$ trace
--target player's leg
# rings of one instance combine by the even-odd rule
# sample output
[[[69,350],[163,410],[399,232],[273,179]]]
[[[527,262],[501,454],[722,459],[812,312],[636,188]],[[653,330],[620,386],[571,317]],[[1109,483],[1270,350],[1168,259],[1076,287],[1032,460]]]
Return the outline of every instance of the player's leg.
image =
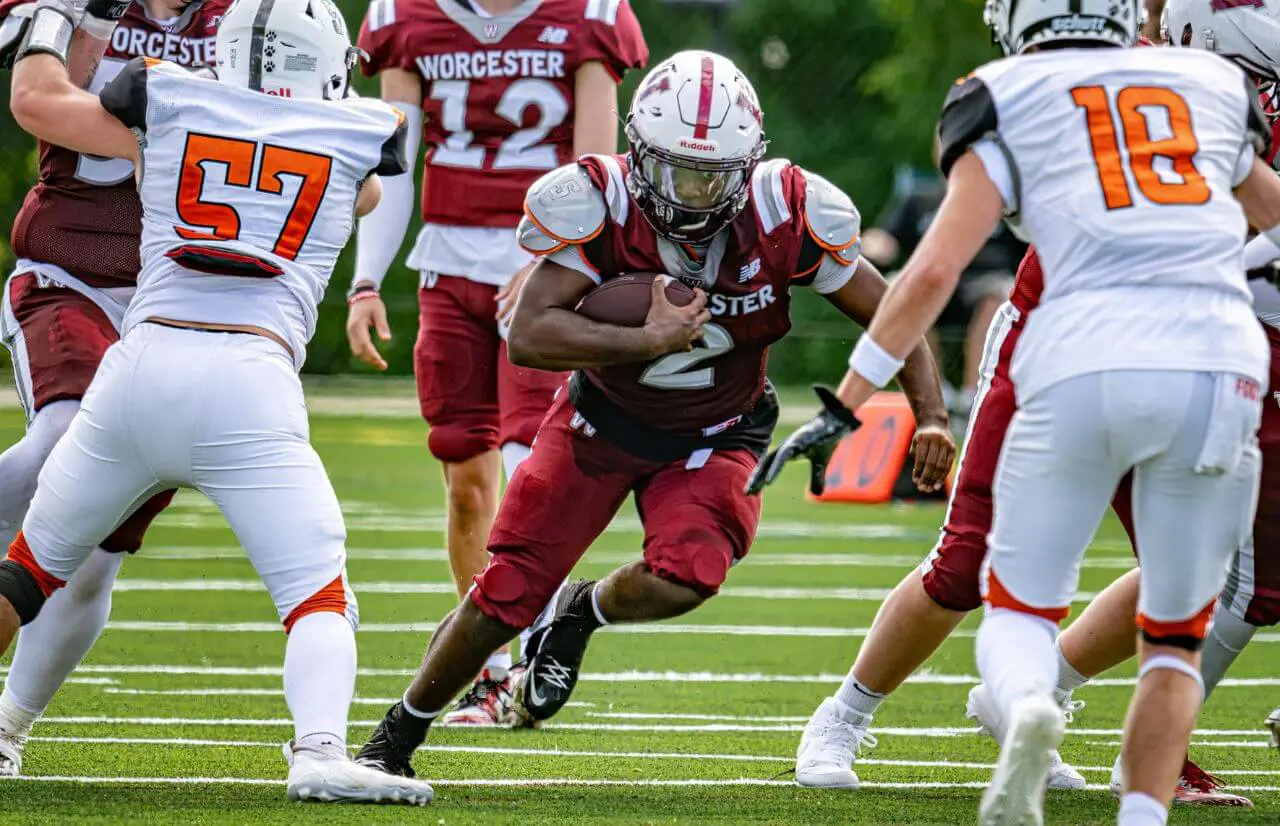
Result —
[[[1256,501],[1260,460],[1253,439],[1259,416],[1256,393],[1237,394],[1245,382],[1233,376],[1186,373],[1171,373],[1151,378],[1148,395],[1171,409],[1186,411],[1167,448],[1137,466],[1134,481],[1134,517],[1142,568],[1137,623],[1141,631],[1139,680],[1126,722],[1122,757],[1125,788],[1120,821],[1125,822],[1125,808],[1151,810],[1157,805],[1167,810],[1203,699],[1199,652],[1225,579],[1227,561],[1248,535]]]
[[[466,594],[474,578],[488,563],[486,544],[497,510],[501,486],[502,458],[499,452],[499,420],[498,387],[499,344],[493,312],[495,288],[455,276],[431,275],[419,293],[420,322],[414,362],[422,415],[429,425],[428,446],[433,456],[441,462],[446,492],[446,545],[454,583],[460,597]],[[505,645],[490,656],[472,689],[476,697],[463,702],[451,723],[460,724],[479,722],[474,713],[488,708],[469,701],[505,691],[512,658]]]
[[[583,581],[570,584],[561,597],[517,694],[517,710],[535,720],[546,720],[561,709],[574,691],[590,636],[608,623],[653,621],[683,615],[717,593],[730,567],[748,552],[759,520],[760,498],[742,493],[758,458],[746,450],[717,451],[668,464],[650,463],[636,487],[636,503],[645,531],[643,560],[619,568],[599,582]]]
[[[290,357],[279,345],[263,337],[168,330],[165,335],[176,355],[186,348],[209,364],[198,421],[190,437],[191,480],[223,513],[270,594],[287,635],[283,673],[284,693],[294,724],[294,737],[284,752],[290,765],[287,792],[291,800],[426,803],[433,797],[429,786],[356,765],[347,755],[346,740],[349,708],[355,687],[357,605],[346,579],[345,527],[338,501],[320,460],[308,440],[309,429],[301,385]]]
[[[118,339],[113,323],[93,301],[76,291],[56,286],[39,288],[34,275],[17,275],[9,279],[0,316],[0,333],[13,358],[17,383],[27,408],[29,425],[25,436],[0,457],[0,524],[6,547],[12,539],[35,490],[37,476],[54,444],[67,430],[107,349]],[[164,494],[142,506],[88,558],[68,584],[49,599],[37,619],[21,632],[0,700],[0,728],[25,736],[69,675],[97,641],[109,617],[112,587],[125,553],[138,549],[147,524],[168,502],[172,494]],[[10,747],[9,763],[14,772],[19,768],[20,752]]]
[[[506,479],[510,480],[519,466],[529,454],[538,429],[546,415],[557,392],[565,382],[568,374],[519,367],[510,363],[503,340],[498,357],[498,391],[500,414],[500,447]],[[531,657],[530,638],[550,621],[554,613],[554,606],[564,586],[562,585],[533,624],[520,633],[520,655],[523,662]],[[519,675],[513,675],[513,683],[519,679]]]
[[[1123,471],[1110,450],[1102,373],[1065,380],[1024,401],[1010,428],[994,483],[995,513],[984,585],[986,611],[977,638],[977,663],[995,710],[1006,729],[995,774],[982,803],[980,823],[1039,821],[1052,755],[1065,731],[1065,718],[1051,695],[1058,676],[1053,644],[1059,622],[1068,614],[1084,551],[1105,512],[1110,495]]]
[[[395,703],[356,759],[399,773],[411,773],[410,759],[434,720],[474,676],[490,652],[529,625],[595,538],[605,529],[630,491],[636,460],[598,436],[588,434],[567,399],[561,398],[553,405],[530,457],[520,466],[507,490],[490,538],[491,561],[463,602],[442,621],[431,639],[420,666],[401,702]]]

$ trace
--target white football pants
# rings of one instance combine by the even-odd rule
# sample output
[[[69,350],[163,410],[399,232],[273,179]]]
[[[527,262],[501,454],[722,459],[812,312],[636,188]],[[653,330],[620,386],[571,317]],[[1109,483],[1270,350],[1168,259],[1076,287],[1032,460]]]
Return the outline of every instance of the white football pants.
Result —
[[[320,460],[311,445],[302,387],[290,357],[279,344],[258,335],[195,331],[142,323],[109,349],[67,433],[46,460],[22,530],[37,562],[51,575],[67,581],[100,541],[143,502],[159,491],[185,486],[201,491],[221,510],[271,595],[282,621],[322,604],[326,610],[340,609],[354,627],[358,609],[345,577],[345,528],[338,501]]]
[[[1256,502],[1260,463],[1255,434],[1259,425],[1261,388],[1249,380],[1225,373],[1131,370],[1092,373],[1062,381],[1021,402],[1006,437],[994,484],[995,515],[983,581],[989,605],[1006,608],[993,596],[997,591],[1045,616],[1069,606],[1076,589],[1081,561],[1122,475],[1133,469],[1133,511],[1141,574],[1139,614],[1153,624],[1178,624],[1198,614],[1221,592],[1233,554],[1249,535]]]

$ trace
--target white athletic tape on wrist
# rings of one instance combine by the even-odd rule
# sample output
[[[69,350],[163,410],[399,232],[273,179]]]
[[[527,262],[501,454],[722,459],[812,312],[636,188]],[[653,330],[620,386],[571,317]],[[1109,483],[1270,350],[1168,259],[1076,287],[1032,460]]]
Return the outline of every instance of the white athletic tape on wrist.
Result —
[[[1200,689],[1202,697],[1204,692],[1204,684],[1202,676],[1197,668],[1177,657],[1170,655],[1158,655],[1150,658],[1140,666],[1138,677],[1139,681],[1152,670],[1163,669],[1177,671],[1194,679]]]
[[[875,386],[883,387],[889,383],[903,367],[905,362],[889,353],[873,340],[868,333],[864,333],[857,342],[849,359],[849,367]]]

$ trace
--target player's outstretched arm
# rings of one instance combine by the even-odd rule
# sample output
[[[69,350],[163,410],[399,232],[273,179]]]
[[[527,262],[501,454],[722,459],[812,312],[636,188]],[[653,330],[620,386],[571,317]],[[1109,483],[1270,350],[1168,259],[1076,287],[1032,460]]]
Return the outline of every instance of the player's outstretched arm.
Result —
[[[31,53],[19,60],[14,69],[11,89],[10,110],[19,126],[37,138],[78,152],[137,161],[138,143],[134,133],[105,109],[96,96],[79,88],[70,81],[66,67],[58,57],[48,53]]]
[[[594,321],[574,311],[577,304],[594,286],[593,281],[581,273],[544,258],[537,263],[519,294],[508,337],[508,356],[515,365],[547,370],[568,370],[647,361],[672,352],[688,350],[702,334],[701,327],[710,318],[704,292],[698,290],[693,301],[684,307],[676,307],[666,298],[664,279],[655,279],[650,310],[644,326],[632,328]]]
[[[951,297],[963,271],[974,258],[1002,218],[1005,203],[977,155],[968,150],[950,169],[948,190],[937,217],[893,285],[888,289],[867,331],[856,345],[850,363],[852,370],[837,392],[842,402],[856,411],[876,390],[889,382],[904,366],[905,358],[916,349]]]

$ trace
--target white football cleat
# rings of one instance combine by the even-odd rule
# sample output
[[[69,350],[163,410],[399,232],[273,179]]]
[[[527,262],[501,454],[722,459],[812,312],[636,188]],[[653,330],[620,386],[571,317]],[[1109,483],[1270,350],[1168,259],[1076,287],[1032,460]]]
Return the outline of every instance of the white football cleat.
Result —
[[[0,777],[18,777],[21,771],[23,751],[32,727],[31,724],[16,720],[10,715],[5,713],[4,707],[0,707]]]
[[[985,685],[980,683],[970,691],[965,712],[967,718],[976,721],[979,725],[979,732],[994,739],[999,745],[1003,745],[1006,731],[1005,721],[992,695]],[[1048,788],[1063,790],[1077,790],[1085,788],[1086,780],[1074,767],[1063,762],[1055,746],[1051,754]],[[1072,713],[1083,707],[1083,701],[1071,701],[1062,710],[1065,722],[1069,722]]]
[[[805,728],[798,748],[795,775],[797,784],[803,787],[854,790],[859,787],[859,780],[851,767],[863,748],[874,748],[878,742],[868,729],[871,718],[852,709],[834,697],[826,697],[815,711]]]
[[[1271,738],[1271,745],[1275,748],[1280,748],[1280,706],[1272,711],[1264,723],[1270,732]]]
[[[1054,751],[1065,735],[1066,723],[1062,709],[1048,696],[1032,695],[1021,699],[1015,704],[1010,716],[1010,724],[992,780],[983,796],[979,813],[979,826],[1042,826],[1044,798]]]
[[[290,801],[337,803],[361,803],[426,805],[432,801],[434,794],[432,787],[424,781],[389,774],[355,762],[342,750],[323,750],[297,747],[292,741],[284,746],[285,757],[290,767],[287,783],[287,794]]]

